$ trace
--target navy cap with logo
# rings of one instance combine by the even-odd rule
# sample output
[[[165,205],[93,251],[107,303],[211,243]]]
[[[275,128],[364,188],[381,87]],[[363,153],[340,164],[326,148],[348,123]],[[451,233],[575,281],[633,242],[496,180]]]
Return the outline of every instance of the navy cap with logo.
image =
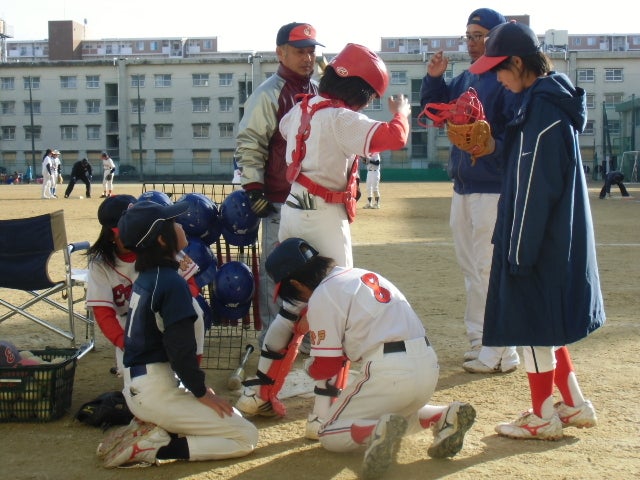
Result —
[[[298,269],[302,267],[314,257],[320,253],[307,242],[301,238],[292,237],[285,240],[275,247],[266,260],[265,267],[270,277],[277,283],[288,277]]]
[[[130,195],[120,194],[122,195],[114,195],[106,198],[100,205],[97,212],[98,220],[101,225],[105,227],[112,228],[116,227],[123,212],[128,209],[130,205],[136,202],[136,198]]]
[[[136,203],[130,208],[123,213],[118,223],[118,227],[120,234],[120,239],[125,247],[132,250],[149,247],[155,242],[164,222],[174,218],[186,212],[189,206],[186,202],[181,202],[170,205],[161,205],[152,201],[143,200]]]
[[[316,40],[316,31],[314,27],[306,23],[302,23],[292,22],[281,27],[277,34],[276,45],[281,46],[287,44],[297,48],[301,48],[318,45],[323,47],[325,46]]]
[[[504,16],[496,11],[488,8],[481,8],[473,11],[470,15],[468,19],[467,25],[478,25],[489,30],[502,23],[506,23],[506,20]]]
[[[537,37],[533,31],[526,24],[518,23],[512,21],[498,26],[494,28],[487,34],[485,42],[485,53],[475,62],[470,66],[469,71],[475,74],[480,74],[488,71],[495,67],[508,58],[514,56],[524,57],[536,54],[541,51],[541,47]]]

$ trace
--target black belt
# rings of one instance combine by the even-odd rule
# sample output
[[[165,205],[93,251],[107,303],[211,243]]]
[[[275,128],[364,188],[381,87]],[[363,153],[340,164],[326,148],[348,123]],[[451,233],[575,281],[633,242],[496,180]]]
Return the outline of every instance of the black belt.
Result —
[[[147,366],[143,364],[144,365],[135,365],[129,368],[130,378],[132,379],[147,374]]]
[[[383,354],[393,353],[406,352],[406,348],[405,341],[396,341],[392,342],[388,342],[384,343],[383,348]],[[427,337],[423,337],[426,343],[428,347],[430,344]]]

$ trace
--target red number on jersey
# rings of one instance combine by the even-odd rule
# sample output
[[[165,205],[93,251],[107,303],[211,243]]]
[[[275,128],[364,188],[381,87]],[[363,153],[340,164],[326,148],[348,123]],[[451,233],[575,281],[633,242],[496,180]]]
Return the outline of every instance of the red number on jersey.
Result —
[[[390,291],[385,288],[380,286],[378,277],[376,274],[369,272],[361,277],[361,279],[366,286],[371,289],[377,301],[383,303],[389,303],[391,299],[391,295]]]

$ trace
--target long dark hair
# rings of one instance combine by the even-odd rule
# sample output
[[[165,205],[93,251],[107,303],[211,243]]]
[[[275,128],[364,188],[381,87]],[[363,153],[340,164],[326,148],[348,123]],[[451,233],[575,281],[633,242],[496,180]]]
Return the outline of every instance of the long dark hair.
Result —
[[[544,76],[553,70],[553,64],[550,58],[544,52],[538,52],[529,56],[520,57],[523,65],[523,72],[532,72],[537,77]],[[500,70],[510,69],[513,57],[509,57],[493,68],[492,71],[496,72]]]
[[[178,270],[179,264],[175,258],[177,253],[179,252],[177,235],[174,226],[175,220],[171,219],[163,222],[161,227],[157,233],[155,241],[151,242],[151,246],[136,250],[136,260],[135,269],[140,272],[159,266],[168,266]],[[161,245],[157,240],[160,234],[163,238],[165,245]]]
[[[341,100],[348,106],[357,111],[367,105],[373,98],[378,97],[375,91],[369,84],[359,77],[340,77],[331,66],[327,66],[319,83],[319,93],[331,98]]]
[[[298,297],[299,293],[295,286],[291,284],[291,280],[296,280],[304,285],[313,291],[336,265],[335,259],[318,255],[311,259],[303,266],[298,269],[289,276],[280,282],[279,297],[283,300],[293,303],[300,300]]]
[[[110,226],[102,226],[101,230],[97,239],[86,252],[89,262],[96,260],[99,256],[103,261],[112,266],[115,265],[117,253],[116,252],[117,247],[115,241],[115,234]]]

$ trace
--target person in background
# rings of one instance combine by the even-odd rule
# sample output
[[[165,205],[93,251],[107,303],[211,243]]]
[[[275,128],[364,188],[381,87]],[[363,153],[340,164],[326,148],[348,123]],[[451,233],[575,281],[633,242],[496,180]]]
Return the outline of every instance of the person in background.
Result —
[[[595,239],[587,186],[580,153],[579,138],[587,123],[586,94],[583,88],[576,88],[565,74],[553,72],[551,61],[543,51],[536,35],[527,25],[513,22],[500,25],[489,31],[484,55],[469,68],[473,74],[496,71],[498,81],[506,88],[521,95],[517,116],[506,126],[503,151],[505,170],[493,240],[494,246],[484,323],[483,345],[501,347],[508,345],[522,346],[524,365],[528,378],[532,408],[513,421],[496,425],[497,434],[516,439],[556,440],[562,438],[564,427],[594,427],[597,422],[595,409],[580,389],[567,345],[587,337],[606,322],[597,262]],[[562,399],[554,403],[554,384]]]
[[[252,209],[261,219],[261,245],[260,268],[264,269],[264,263],[268,255],[278,243],[278,233],[280,221],[280,209],[290,191],[290,184],[285,177],[286,167],[285,157],[286,143],[279,130],[280,119],[296,104],[296,94],[317,94],[317,82],[311,78],[315,70],[316,60],[316,46],[324,46],[316,40],[316,30],[311,24],[294,22],[281,26],[276,35],[276,51],[279,62],[278,70],[254,90],[245,103],[245,113],[240,122],[236,142],[235,160],[242,171],[241,181],[251,200]],[[269,325],[278,313],[280,306],[274,302],[274,285],[267,275],[261,275],[259,286],[259,307],[262,324],[259,342],[262,346]],[[308,353],[309,348],[307,339],[300,347]]]
[[[452,145],[447,169],[453,182],[453,193],[450,212],[450,225],[453,236],[456,259],[462,270],[466,294],[464,321],[470,348],[464,355],[463,369],[472,373],[504,373],[514,371],[519,363],[519,357],[515,347],[494,348],[482,347],[483,322],[493,246],[491,240],[496,218],[497,205],[503,176],[502,141],[505,125],[513,116],[514,95],[501,86],[492,71],[477,76],[466,69],[446,84],[444,76],[449,64],[441,50],[428,61],[427,74],[423,79],[421,90],[421,104],[423,109],[427,103],[447,103],[456,99],[471,87],[475,89],[481,102],[495,142],[495,151],[472,162],[470,154]],[[472,64],[484,53],[486,36],[490,29],[507,21],[503,15],[489,8],[478,8],[469,15],[464,38]]]
[[[57,184],[61,181],[62,177],[62,166],[60,157],[60,153],[57,149],[52,152],[51,182],[51,195],[55,198],[57,198],[56,192],[57,188]]]
[[[619,171],[611,171],[605,175],[605,182],[601,190],[599,195],[599,199],[603,199],[606,197],[611,197],[611,185],[618,185],[622,197],[630,197],[630,196],[623,182],[624,178],[624,174]]]
[[[68,185],[65,192],[64,198],[69,198],[70,195],[75,185],[78,180],[82,181],[85,185],[86,189],[85,194],[87,198],[91,198],[92,167],[87,158],[83,158],[82,160],[78,161],[73,164]]]
[[[363,157],[365,163],[367,167],[366,187],[367,195],[367,204],[363,207],[366,209],[380,209],[380,193],[379,188],[381,176],[381,161],[380,154],[376,152]]]
[[[100,198],[105,198],[112,195],[113,185],[113,180],[115,173],[116,168],[115,164],[109,155],[105,152],[101,153],[101,158],[103,173],[103,193]]]
[[[52,188],[52,179],[53,157],[53,149],[47,149],[42,161],[42,175],[43,179],[42,184],[42,190],[41,199],[49,199],[56,198],[51,194]]]

